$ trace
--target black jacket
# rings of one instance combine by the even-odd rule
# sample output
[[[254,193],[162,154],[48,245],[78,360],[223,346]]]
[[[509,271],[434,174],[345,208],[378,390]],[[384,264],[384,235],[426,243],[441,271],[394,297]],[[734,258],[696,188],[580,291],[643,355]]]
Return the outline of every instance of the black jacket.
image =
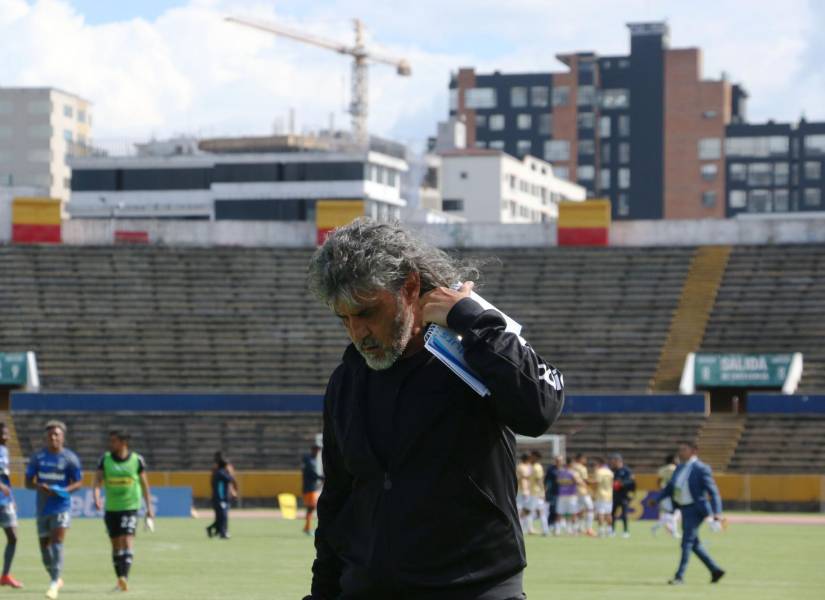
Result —
[[[474,300],[464,298],[448,313],[448,326],[462,335],[466,359],[492,392],[483,399],[433,357],[405,381],[404,386],[414,386],[416,408],[396,420],[395,445],[386,470],[375,458],[367,438],[365,413],[366,363],[353,346],[347,348],[342,363],[331,376],[324,400],[323,460],[325,481],[318,505],[318,527],[315,538],[316,556],[313,566],[312,599],[331,600],[338,596],[345,562],[405,585],[442,588],[515,574],[526,566],[524,544],[515,502],[515,433],[533,436],[542,435],[560,414],[563,403],[563,376],[543,360],[518,336],[504,331],[506,323],[497,311],[484,311]]]

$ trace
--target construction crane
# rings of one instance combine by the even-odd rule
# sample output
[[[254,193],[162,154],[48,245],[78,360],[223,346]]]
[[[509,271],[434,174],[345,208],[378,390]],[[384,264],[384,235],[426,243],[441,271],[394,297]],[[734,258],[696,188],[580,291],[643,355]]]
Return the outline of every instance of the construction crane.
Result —
[[[306,33],[278,24],[237,17],[226,17],[227,21],[285,37],[308,44],[324,48],[353,57],[352,70],[352,98],[349,111],[351,117],[353,138],[361,147],[367,147],[369,138],[367,123],[368,119],[368,61],[395,66],[398,76],[411,76],[411,67],[407,60],[384,55],[366,48],[364,41],[364,25],[360,19],[354,19],[355,43],[351,46]]]

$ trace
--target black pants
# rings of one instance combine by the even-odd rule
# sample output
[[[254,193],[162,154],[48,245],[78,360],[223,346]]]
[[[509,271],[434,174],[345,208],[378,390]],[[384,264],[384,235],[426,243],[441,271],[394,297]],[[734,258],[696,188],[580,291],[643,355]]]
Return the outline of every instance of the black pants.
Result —
[[[215,515],[215,520],[211,528],[215,529],[219,536],[224,537],[228,534],[228,521],[229,505],[228,501],[219,502],[215,501],[213,504],[213,508]]]
[[[558,515],[556,507],[557,496],[553,495],[546,496],[546,500],[548,503],[548,524],[552,527],[556,520]]]
[[[628,532],[628,520],[629,498],[621,496],[617,498],[614,494],[612,510],[613,526],[613,531],[616,531],[616,525],[617,513],[621,510],[621,519],[623,524],[624,532]]]

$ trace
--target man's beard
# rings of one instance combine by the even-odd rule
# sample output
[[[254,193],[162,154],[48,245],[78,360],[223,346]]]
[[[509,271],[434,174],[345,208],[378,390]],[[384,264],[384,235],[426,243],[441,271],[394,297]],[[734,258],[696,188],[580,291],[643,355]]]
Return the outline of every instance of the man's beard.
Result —
[[[397,304],[397,310],[393,322],[392,339],[388,347],[379,343],[375,338],[368,336],[359,342],[355,342],[355,346],[365,360],[369,368],[376,370],[384,370],[390,368],[402,355],[412,337],[414,316],[412,310],[405,310],[403,302],[399,297]],[[380,353],[375,354],[366,351],[365,348],[377,347]]]

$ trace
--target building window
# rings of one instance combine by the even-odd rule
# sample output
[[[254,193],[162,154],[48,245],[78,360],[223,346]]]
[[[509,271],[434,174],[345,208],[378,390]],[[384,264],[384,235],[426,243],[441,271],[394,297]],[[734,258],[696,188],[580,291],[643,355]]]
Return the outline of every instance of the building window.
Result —
[[[629,216],[630,212],[629,195],[626,193],[620,193],[618,196],[618,201],[617,214],[624,217]]]
[[[702,200],[702,206],[706,208],[713,208],[716,204],[716,200],[717,196],[715,191],[706,191],[702,193],[701,202]]]
[[[578,144],[578,156],[591,156],[595,154],[595,144],[593,140],[580,140]]]
[[[485,128],[487,124],[487,119],[486,115],[479,114],[475,114],[475,123],[477,128]]]
[[[602,163],[607,164],[611,163],[611,146],[607,143],[602,143],[601,146],[601,159]]]
[[[804,139],[804,147],[807,155],[825,155],[825,134],[817,134],[815,135],[807,135]]]
[[[818,181],[821,177],[821,163],[818,161],[806,161],[804,164],[804,176],[806,180],[811,181]]]
[[[86,121],[86,111],[82,109],[79,109],[77,114],[77,118],[78,122],[85,123]]]
[[[577,116],[577,124],[579,129],[594,129],[595,125],[595,117],[594,113],[590,112],[580,112]]]
[[[566,140],[547,140],[544,145],[544,159],[550,161],[565,161],[570,159],[570,142]]]
[[[701,165],[701,175],[703,179],[707,181],[711,181],[715,180],[718,170],[718,166],[714,163],[709,163]]]
[[[625,89],[606,89],[601,92],[601,105],[604,109],[627,108],[630,104],[630,97],[629,90]]]
[[[485,141],[481,140],[476,140],[475,145],[476,148],[485,148],[487,147],[487,143]]]
[[[731,182],[745,182],[747,178],[747,168],[746,164],[740,163],[730,163],[730,178]]]
[[[552,114],[539,114],[539,120],[538,131],[540,135],[548,135],[548,136],[552,134]]]
[[[729,204],[730,208],[734,208],[738,209],[745,208],[747,201],[747,193],[743,190],[731,190],[729,193]]]
[[[752,163],[748,165],[748,171],[747,184],[750,186],[770,186],[772,183],[772,163]]]
[[[501,114],[493,114],[489,115],[488,122],[489,129],[493,131],[499,131],[505,129],[505,116]]]
[[[464,203],[463,199],[443,199],[442,204],[442,209],[444,212],[463,211],[464,209]]]
[[[578,181],[592,181],[595,176],[595,168],[590,165],[581,165],[577,167],[577,177]]]
[[[702,117],[706,119],[712,119],[716,118],[718,114],[716,110],[707,110],[702,113]]]
[[[807,188],[804,190],[803,201],[805,207],[813,208],[817,208],[821,206],[821,190],[817,188]]]
[[[610,137],[611,131],[611,120],[609,116],[602,116],[599,120],[599,134],[601,138],[606,138]]]
[[[64,105],[64,109],[63,112],[65,117],[69,118],[73,117],[74,111],[72,106],[68,105]]]
[[[594,86],[590,85],[584,85],[578,87],[577,102],[577,106],[594,106],[596,99],[596,91]]]
[[[622,69],[630,67],[630,63],[629,59],[623,58],[625,59],[619,59],[618,62],[617,66]]]
[[[470,88],[465,91],[465,108],[470,109],[485,109],[496,108],[497,104],[497,97],[495,88]]]
[[[527,130],[531,129],[532,125],[532,117],[530,114],[526,114],[522,113],[517,115],[517,128],[523,130]]]
[[[725,142],[725,152],[728,157],[749,157],[764,158],[772,156],[787,156],[789,151],[790,144],[788,136],[769,136],[765,137],[735,137],[727,138]]]
[[[541,108],[549,106],[549,88],[542,86],[533,86],[531,89],[531,106]]]
[[[626,142],[623,142],[618,145],[618,160],[620,164],[628,164],[630,161],[630,144]]]
[[[68,130],[64,130],[63,135],[65,141],[69,142],[73,142],[73,133],[72,131],[67,129]]]
[[[520,157],[531,153],[532,147],[532,142],[529,140],[517,140],[517,155]]]
[[[569,104],[570,88],[569,86],[557,86],[552,89],[552,104],[554,107],[559,106],[566,106]]]
[[[620,168],[618,171],[618,184],[619,188],[624,189],[628,189],[630,186],[630,180],[631,178],[630,169],[626,168]]]
[[[748,192],[748,212],[753,213],[767,213],[772,212],[772,194],[770,190],[764,189],[755,189]]]
[[[774,212],[789,212],[789,194],[787,189],[775,189],[774,192]]]
[[[700,160],[712,160],[721,158],[721,138],[704,138],[699,140],[698,145],[698,156]]]
[[[554,176],[559,179],[569,180],[569,170],[567,167],[563,167],[559,166],[559,167],[553,166],[553,172]]]
[[[601,190],[608,190],[611,186],[611,176],[610,169],[604,168],[600,170],[600,178],[599,182]]]
[[[618,135],[622,137],[628,137],[630,134],[630,119],[629,115],[620,115],[618,119]]]
[[[491,140],[488,144],[488,148],[498,150],[504,150],[505,145],[504,141],[500,140]]]
[[[459,92],[457,88],[453,88],[449,90],[449,111],[454,112],[458,111],[458,94]]]
[[[779,186],[787,186],[789,182],[789,167],[788,163],[774,163],[774,185]]]
[[[510,93],[510,101],[511,107],[523,107],[527,106],[527,99],[528,99],[526,87],[519,86],[511,88]]]

